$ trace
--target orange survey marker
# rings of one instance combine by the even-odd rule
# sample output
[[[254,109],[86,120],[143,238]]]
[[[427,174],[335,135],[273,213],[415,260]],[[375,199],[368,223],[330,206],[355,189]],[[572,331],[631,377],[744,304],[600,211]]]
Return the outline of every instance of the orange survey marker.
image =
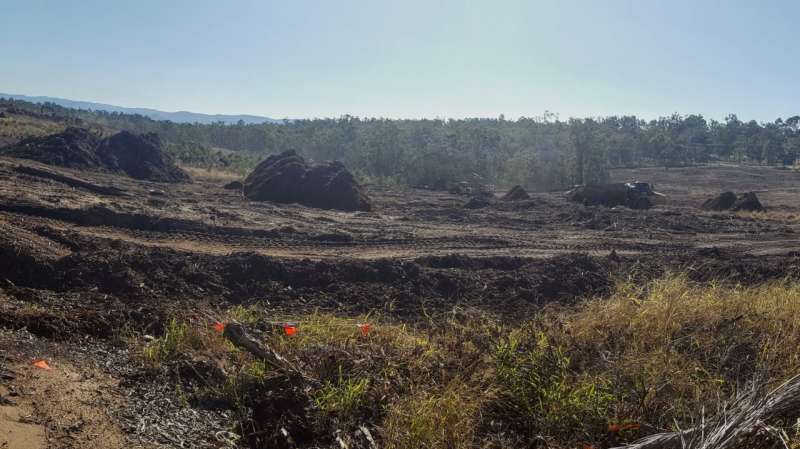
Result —
[[[634,422],[630,422],[622,424],[608,424],[608,433],[619,433],[620,431],[633,430],[637,430],[641,427],[639,423]]]
[[[360,323],[362,324],[358,324],[358,327],[361,332],[362,335],[365,336],[369,335],[370,329],[370,324],[368,323]]]
[[[287,336],[290,336],[294,335],[297,331],[297,326],[293,324],[285,323],[283,326],[284,331]]]
[[[225,324],[224,324],[220,322],[215,322],[212,327],[219,333],[221,334],[224,333],[225,328]]]
[[[33,366],[44,370],[52,370],[47,361],[43,359],[35,359],[32,363]]]
[[[622,430],[636,430],[640,429],[641,425],[640,424],[635,422],[630,422],[632,423],[627,423],[622,425]]]

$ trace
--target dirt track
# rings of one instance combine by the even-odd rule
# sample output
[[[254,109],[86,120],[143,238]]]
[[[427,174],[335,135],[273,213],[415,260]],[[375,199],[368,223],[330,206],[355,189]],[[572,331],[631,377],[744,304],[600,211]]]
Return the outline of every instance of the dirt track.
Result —
[[[194,447],[220,447],[206,438],[225,427],[225,418],[201,409],[180,406],[174,391],[163,391],[137,367],[122,370],[96,365],[104,356],[123,366],[131,363],[130,356],[107,346],[127,325],[149,335],[159,335],[170,316],[206,323],[218,311],[233,304],[258,302],[277,314],[313,310],[352,314],[376,311],[392,319],[413,323],[424,313],[446,312],[456,305],[482,308],[514,320],[524,320],[534,310],[549,302],[573,303],[584,297],[607,294],[618,276],[647,279],[677,269],[698,280],[720,279],[749,284],[787,276],[800,278],[800,226],[793,188],[800,183],[800,175],[790,171],[762,167],[618,171],[615,180],[655,180],[656,188],[669,195],[665,202],[648,211],[584,206],[567,202],[563,193],[539,193],[522,202],[495,201],[482,209],[464,209],[469,198],[438,192],[367,187],[375,205],[372,212],[347,213],[247,201],[239,192],[223,189],[221,183],[159,184],[104,173],[61,169],[27,161],[0,157],[0,326],[7,329],[0,346],[16,349],[2,353],[14,371],[29,372],[29,358],[42,356],[50,341],[63,341],[67,348],[98,351],[87,357],[71,351],[51,352],[64,380],[77,379],[74,389],[86,392],[92,382],[100,382],[116,404],[110,426],[99,431],[113,441],[122,434],[132,444],[152,448],[189,438]],[[712,213],[697,208],[706,197],[719,192],[719,181],[738,174],[745,174],[741,186],[725,185],[730,190],[769,190],[759,194],[769,211],[765,214]],[[172,427],[144,426],[164,435],[141,433],[132,419],[187,416]],[[48,414],[29,407],[33,392],[20,401],[23,412],[36,414],[38,421],[16,431],[42,433]],[[71,447],[60,440],[84,438],[81,429],[43,436],[52,447]],[[4,385],[36,383],[27,373]],[[16,170],[22,164],[57,176],[35,176],[36,170]],[[86,402],[92,398],[80,395],[73,400]],[[33,343],[20,346],[20,337]]]
[[[620,254],[671,253],[712,246],[755,254],[784,254],[800,248],[800,240],[794,234],[798,227],[794,220],[758,219],[749,216],[698,211],[697,206],[714,187],[702,184],[689,192],[664,183],[668,204],[646,211],[579,206],[566,202],[562,193],[538,194],[528,201],[504,202],[478,210],[463,209],[466,198],[442,193],[419,190],[394,191],[374,188],[369,192],[376,200],[376,211],[367,213],[347,213],[248,201],[237,192],[204,183],[170,185],[140,182],[118,176],[59,170],[26,161],[22,164],[56,171],[104,186],[113,186],[126,192],[124,196],[105,196],[50,180],[13,172],[18,160],[0,159],[0,219],[28,229],[43,227],[93,238],[115,239],[143,246],[167,247],[213,255],[249,251],[271,256],[318,259],[343,258],[373,259],[391,257],[412,259],[423,256],[457,253],[464,255],[542,257],[578,251],[601,256],[613,250]],[[791,190],[763,192],[766,201],[779,200],[778,210],[787,214],[796,211],[787,203]],[[769,168],[759,168],[763,183],[746,187],[768,187]],[[677,185],[681,172],[674,168],[670,174]],[[787,190],[784,172],[779,187]],[[697,178],[687,174],[687,182]],[[621,177],[635,174],[622,172]]]

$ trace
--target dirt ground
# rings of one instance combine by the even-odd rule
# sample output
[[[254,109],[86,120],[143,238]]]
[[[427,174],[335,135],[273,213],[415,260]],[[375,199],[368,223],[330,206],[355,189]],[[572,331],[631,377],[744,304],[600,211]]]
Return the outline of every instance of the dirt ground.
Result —
[[[520,321],[547,302],[574,303],[581,298],[608,293],[617,277],[652,278],[670,271],[685,271],[692,279],[748,283],[789,276],[800,277],[800,203],[794,199],[800,173],[777,168],[724,166],[614,171],[614,181],[651,181],[667,198],[650,210],[592,207],[567,202],[564,192],[533,193],[528,201],[492,201],[480,210],[463,208],[469,198],[441,192],[366,186],[374,202],[373,211],[350,213],[249,201],[237,191],[223,189],[223,182],[153,183],[105,173],[64,169],[11,158],[0,158],[0,328],[0,432],[0,447],[29,449],[51,447],[229,447],[226,437],[231,417],[219,410],[182,402],[180,392],[146,373],[118,342],[127,326],[157,336],[171,316],[207,321],[225,306],[258,302],[276,313],[321,310],[347,315],[378,311],[400,321],[412,322],[421,315],[468,304]],[[726,213],[702,211],[702,201],[724,190],[757,191],[767,213]],[[57,179],[17,170],[20,165],[57,174]],[[30,364],[35,359],[47,359],[53,370],[43,370]]]
[[[88,366],[85,358],[77,355],[67,356],[51,344],[44,343],[23,332],[1,332],[0,337],[0,347],[9,348],[0,354],[3,360],[0,387],[0,393],[5,399],[0,407],[0,414],[3,424],[0,428],[0,447],[19,448],[63,447],[68,448],[96,447],[105,449],[124,447],[126,443],[125,437],[120,428],[110,418],[108,412],[119,406],[122,398],[115,380],[92,366]],[[50,369],[40,368],[32,364],[37,361],[45,361]]]
[[[422,256],[456,254],[483,256],[545,257],[579,251],[602,256],[613,250],[620,254],[678,252],[712,246],[753,254],[786,253],[797,250],[795,189],[800,173],[768,167],[737,168],[720,166],[698,168],[621,170],[614,173],[615,179],[654,179],[657,189],[668,195],[664,204],[643,212],[621,208],[587,207],[566,202],[563,193],[533,194],[531,201],[499,202],[477,211],[463,208],[466,198],[445,193],[411,189],[396,191],[374,187],[369,190],[377,204],[374,212],[347,213],[245,200],[239,192],[200,182],[173,185],[143,182],[113,175],[56,169],[27,161],[0,158],[0,218],[26,228],[45,227],[54,231],[75,233],[86,238],[115,240],[145,247],[164,247],[206,254],[222,255],[237,252],[254,252],[263,255],[315,260],[345,258],[367,259],[390,258],[414,259]],[[724,190],[744,191],[755,190],[769,210],[783,215],[767,214],[763,217],[698,211],[698,206],[710,196]],[[13,171],[20,164],[64,173],[104,186],[112,186],[124,191],[122,196],[106,196]]]

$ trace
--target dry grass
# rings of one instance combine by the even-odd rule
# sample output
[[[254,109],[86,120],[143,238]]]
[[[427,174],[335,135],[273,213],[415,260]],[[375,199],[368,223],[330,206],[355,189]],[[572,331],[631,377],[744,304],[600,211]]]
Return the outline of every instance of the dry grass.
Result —
[[[162,336],[149,340],[141,349],[142,359],[147,366],[156,367],[168,362],[181,358],[190,353],[200,353],[221,354],[237,351],[228,342],[210,328],[194,326],[173,318],[167,325]],[[135,342],[135,338],[128,329],[127,342]]]
[[[775,385],[796,374],[800,368],[800,358],[794,349],[800,342],[800,286],[787,280],[750,288],[728,287],[715,284],[699,286],[678,275],[643,287],[621,284],[611,299],[593,301],[564,319],[563,340],[569,344],[575,368],[609,378],[613,389],[621,393],[616,415],[631,417],[659,428],[669,428],[676,422],[688,427],[699,417],[702,410],[713,415],[716,408],[755,379]]]
[[[527,447],[531,440],[545,441],[551,447],[574,447],[581,444],[608,445],[665,429],[693,427],[701,416],[713,416],[728,399],[747,389],[754,379],[775,386],[798,372],[800,361],[800,285],[785,280],[747,288],[717,284],[698,285],[681,276],[673,276],[641,286],[620,282],[611,298],[599,298],[571,308],[545,310],[527,322],[511,327],[482,312],[458,310],[409,327],[378,316],[343,317],[319,313],[277,318],[263,338],[266,343],[322,383],[307,394],[320,428],[351,430],[366,423],[387,448],[417,448]],[[212,354],[229,368],[229,384],[219,389],[244,407],[273,374],[259,361],[220,342],[221,336],[206,333],[207,323],[194,337],[189,329],[172,324],[165,335],[148,346],[158,360],[175,359],[182,351]],[[227,318],[257,326],[268,318],[262,308],[254,306],[229,309]],[[282,332],[281,322],[298,322],[298,334],[289,337]],[[363,336],[357,324],[370,322],[370,333]],[[623,423],[633,424],[621,431],[608,431]]]
[[[8,114],[6,117],[0,118],[0,145],[14,143],[24,138],[31,137],[36,137],[51,134],[63,131],[66,126],[64,123],[55,122],[21,115],[14,115]]]
[[[453,383],[440,392],[421,390],[400,399],[390,407],[383,424],[383,437],[387,449],[429,449],[440,448],[465,449],[475,447],[476,435],[480,421],[479,414],[484,396],[461,383]]]
[[[180,167],[190,175],[193,180],[212,183],[220,184],[242,179],[242,175],[234,172],[227,171],[217,168],[203,168],[185,165],[180,163]]]
[[[737,216],[750,218],[756,221],[774,221],[786,224],[794,224],[800,222],[800,216],[794,211],[767,208],[765,211],[757,212],[750,212],[746,211],[734,212]]]

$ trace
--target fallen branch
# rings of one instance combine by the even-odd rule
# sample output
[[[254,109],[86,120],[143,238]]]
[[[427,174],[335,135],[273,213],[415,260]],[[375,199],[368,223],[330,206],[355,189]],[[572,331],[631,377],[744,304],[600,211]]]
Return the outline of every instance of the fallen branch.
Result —
[[[276,369],[293,375],[298,376],[308,383],[319,387],[320,382],[304,373],[285,358],[271,348],[262,344],[253,338],[241,324],[237,323],[226,323],[223,335],[236,346],[263,360],[267,364]]]
[[[680,432],[671,432],[652,435],[641,439],[629,445],[613,449],[763,449],[783,446],[782,437],[771,426],[785,420],[796,418],[800,413],[800,375],[792,378],[768,394],[760,397],[755,393],[742,397],[734,402],[727,411],[705,425]]]

